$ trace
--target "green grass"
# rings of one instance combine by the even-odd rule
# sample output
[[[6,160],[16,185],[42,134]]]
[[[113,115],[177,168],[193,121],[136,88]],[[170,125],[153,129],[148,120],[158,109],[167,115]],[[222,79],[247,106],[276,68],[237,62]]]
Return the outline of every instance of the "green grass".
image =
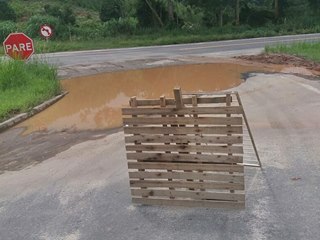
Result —
[[[301,31],[297,30],[293,32],[284,30],[278,31],[268,28],[252,29],[245,27],[228,27],[222,28],[203,29],[192,31],[178,29],[172,30],[139,30],[135,35],[118,35],[102,38],[102,37],[94,39],[83,39],[82,37],[72,36],[71,40],[50,40],[46,42],[40,39],[34,39],[36,53],[43,53],[65,51],[87,50],[104,49],[111,48],[132,47],[158,45],[174,44],[185,43],[189,43],[235,39],[272,36],[281,35],[286,35],[304,33],[314,32],[313,29]],[[3,48],[0,48],[0,55],[3,55]]]
[[[305,58],[320,63],[320,42],[315,42],[317,43],[298,43],[290,45],[280,45],[276,46],[268,47],[265,48],[266,53],[283,53],[297,56]]]
[[[56,95],[61,91],[60,84],[57,78],[57,72],[55,68],[43,62],[33,62],[25,63],[21,61],[0,61],[0,122],[18,113],[30,110],[31,108]]]

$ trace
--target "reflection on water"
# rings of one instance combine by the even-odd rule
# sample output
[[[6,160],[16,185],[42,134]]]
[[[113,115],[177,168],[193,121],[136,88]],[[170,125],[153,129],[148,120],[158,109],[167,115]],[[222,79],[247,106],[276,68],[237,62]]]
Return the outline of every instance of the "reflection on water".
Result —
[[[168,97],[172,96],[172,88],[179,86],[185,91],[205,91],[224,90],[241,84],[241,73],[248,71],[259,70],[257,67],[234,64],[216,64],[188,65],[129,71],[102,74],[91,76],[76,78],[62,81],[63,88],[70,93],[57,103],[44,111],[24,122],[20,126],[27,127],[27,133],[41,130],[60,131],[68,129],[80,130],[110,128],[118,127],[122,125],[121,114],[121,107],[128,105],[129,97],[134,96],[141,98],[159,98],[162,94]]]

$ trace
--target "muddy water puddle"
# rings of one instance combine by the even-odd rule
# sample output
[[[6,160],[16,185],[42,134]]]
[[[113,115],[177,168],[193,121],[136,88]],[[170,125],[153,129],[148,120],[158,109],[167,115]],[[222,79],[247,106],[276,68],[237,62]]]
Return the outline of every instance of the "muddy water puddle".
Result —
[[[121,112],[121,107],[128,105],[129,98],[133,96],[137,96],[137,98],[158,98],[162,95],[168,97],[172,97],[172,88],[179,86],[185,91],[214,91],[223,90],[237,86],[242,82],[241,77],[241,73],[252,71],[262,71],[267,69],[262,67],[248,66],[226,63],[216,63],[212,64],[186,65],[139,70],[135,70],[120,72],[108,73],[70,79],[62,81],[62,87],[70,93],[57,103],[44,111],[24,122],[17,127],[27,127],[26,133],[48,130],[49,131],[82,130],[112,128],[118,127],[122,125]]]

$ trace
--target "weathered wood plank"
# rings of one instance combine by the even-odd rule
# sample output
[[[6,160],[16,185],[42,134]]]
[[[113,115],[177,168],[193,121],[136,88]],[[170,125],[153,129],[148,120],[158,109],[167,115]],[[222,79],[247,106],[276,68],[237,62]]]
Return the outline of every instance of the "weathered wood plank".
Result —
[[[134,160],[150,162],[154,161],[155,162],[195,162],[218,163],[243,163],[243,156],[229,156],[225,155],[197,154],[184,154],[165,152],[167,153],[127,153],[127,159],[130,160]]]
[[[242,114],[243,112],[242,108],[239,106],[232,106],[230,107],[189,107],[178,109],[173,107],[161,108],[157,107],[151,108],[123,108],[122,110],[122,114],[125,115],[171,115],[175,114],[179,115],[194,114]]]
[[[242,125],[242,117],[191,117],[185,116],[187,117],[162,117],[154,118],[150,117],[124,118],[123,120],[123,124],[128,125],[144,125],[148,124],[152,125],[161,124],[159,125],[168,124],[174,124],[199,125],[199,124],[206,125]]]
[[[175,99],[176,107],[177,108],[179,109],[184,107],[184,105],[182,97],[182,92],[180,87],[175,88],[173,90]]]
[[[245,203],[243,202],[236,202],[218,201],[214,201],[194,200],[183,200],[163,199],[162,199],[140,198],[132,197],[132,202],[137,204],[158,205],[173,206],[194,207],[216,208],[240,209],[246,208],[245,207]]]
[[[243,132],[242,126],[237,126],[233,127],[124,127],[124,133],[127,134],[219,134],[223,135],[232,134],[242,134]]]
[[[188,153],[194,152],[209,153],[214,153],[219,154],[224,153],[243,154],[243,147],[241,146],[222,146],[202,145],[127,145],[126,148],[127,151],[151,151],[153,152],[158,151],[162,151],[179,152],[183,150],[183,152]]]
[[[202,98],[198,98],[198,103],[201,104],[220,103],[225,103],[226,101],[226,97],[200,97]],[[160,100],[158,99],[140,99],[142,100],[137,100],[138,107],[139,106],[159,106],[160,104]],[[173,99],[166,99],[166,104],[164,105],[175,105],[175,100]],[[189,97],[187,98],[183,98],[183,103],[186,104],[190,104],[192,103],[192,99]]]
[[[223,164],[204,164],[182,163],[160,163],[140,162],[128,162],[128,168],[131,169],[150,169],[177,170],[187,170],[202,171],[206,171],[227,172],[236,172],[243,173],[244,171],[244,166],[239,165]]]
[[[221,182],[225,182],[232,181],[236,183],[244,183],[244,176],[220,174],[207,173],[199,172],[161,172],[157,171],[159,172],[129,172],[129,177],[132,178],[156,179],[184,179],[203,180],[207,180]]]
[[[139,187],[158,188],[171,187],[178,188],[182,188],[203,189],[207,189],[226,190],[244,190],[244,183],[238,183],[216,182],[201,182],[179,181],[175,181],[155,180],[130,180],[130,186],[133,187]]]
[[[243,137],[241,136],[181,136],[177,135],[173,136],[153,135],[140,135],[136,136],[126,136],[125,138],[125,142],[128,143],[182,143],[196,143],[217,144],[242,144],[243,142]]]
[[[131,189],[131,193],[133,196],[154,197],[164,197],[185,198],[190,198],[196,200],[201,200],[232,201],[245,201],[245,196],[244,194],[240,194],[234,193],[235,194],[225,193],[206,192],[204,191],[185,191],[187,190],[182,191],[176,190],[177,191],[169,190],[157,190],[153,189],[151,190]]]

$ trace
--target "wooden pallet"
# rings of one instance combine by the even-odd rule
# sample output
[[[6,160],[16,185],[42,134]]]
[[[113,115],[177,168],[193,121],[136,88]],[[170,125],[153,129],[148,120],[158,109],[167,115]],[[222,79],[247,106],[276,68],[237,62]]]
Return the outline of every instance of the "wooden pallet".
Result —
[[[231,94],[227,93],[222,96],[199,97],[195,95],[183,97],[180,89],[174,89],[174,99],[167,99],[163,97],[151,100],[139,100],[134,97],[130,99],[130,107],[122,109],[131,191],[133,203],[196,207],[239,208],[245,208],[245,193],[243,157],[243,120],[242,116],[243,110],[242,106],[233,104]]]

